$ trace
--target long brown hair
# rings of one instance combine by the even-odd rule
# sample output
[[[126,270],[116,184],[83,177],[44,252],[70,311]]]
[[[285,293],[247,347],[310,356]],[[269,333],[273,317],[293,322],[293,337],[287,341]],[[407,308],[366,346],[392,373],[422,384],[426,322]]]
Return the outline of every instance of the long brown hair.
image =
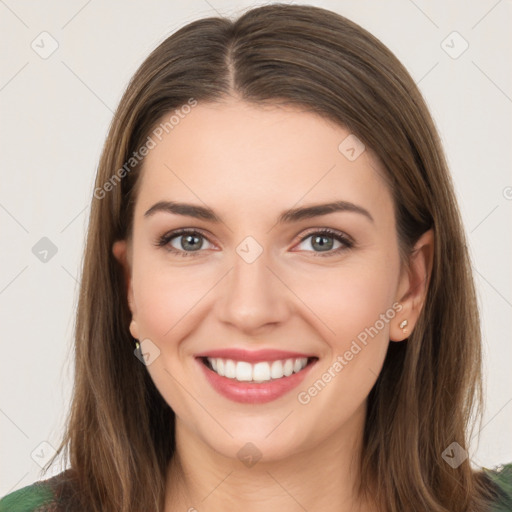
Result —
[[[469,458],[453,469],[441,455],[454,441],[467,450],[470,427],[481,412],[481,335],[473,280],[465,237],[448,169],[435,125],[414,81],[392,52],[366,30],[334,12],[312,6],[276,4],[251,9],[235,20],[213,17],[192,22],[171,35],[148,56],[131,80],[112,121],[99,164],[92,203],[76,321],[74,391],[66,433],[56,455],[68,453],[75,490],[75,506],[94,511],[162,511],[164,500],[166,470],[174,451],[174,413],[160,395],[143,364],[134,355],[123,271],[111,252],[114,241],[130,237],[138,177],[144,160],[134,157],[163,115],[196,102],[222,101],[228,94],[256,104],[279,102],[306,108],[347,128],[376,153],[384,165],[394,203],[400,249],[405,262],[420,234],[433,227],[435,235],[435,249],[428,293],[421,316],[407,342],[391,343],[381,374],[369,395],[363,447],[359,493],[378,503],[381,511],[486,511],[482,476],[471,469]]]

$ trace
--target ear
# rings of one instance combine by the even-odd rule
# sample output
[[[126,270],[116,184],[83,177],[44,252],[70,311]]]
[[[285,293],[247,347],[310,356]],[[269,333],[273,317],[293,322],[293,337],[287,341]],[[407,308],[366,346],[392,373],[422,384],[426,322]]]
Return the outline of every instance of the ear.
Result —
[[[130,331],[133,337],[137,339],[139,338],[139,334],[136,319],[136,312],[132,282],[132,261],[131,248],[126,240],[117,240],[112,247],[112,253],[121,266],[122,268],[126,286],[127,294],[127,300],[129,308],[132,314],[132,320],[130,326]]]
[[[402,309],[396,317],[390,328],[390,341],[402,341],[409,337],[414,328],[422,310],[427,295],[433,263],[434,247],[434,232],[431,228],[421,236],[416,243],[411,253],[408,264],[403,267],[397,291],[396,300],[402,305]],[[403,329],[398,326],[406,319],[407,325]]]

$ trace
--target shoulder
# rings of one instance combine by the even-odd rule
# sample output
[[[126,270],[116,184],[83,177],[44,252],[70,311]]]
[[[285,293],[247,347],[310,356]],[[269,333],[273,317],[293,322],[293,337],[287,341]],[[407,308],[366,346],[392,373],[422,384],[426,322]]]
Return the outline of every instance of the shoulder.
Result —
[[[491,484],[496,497],[490,512],[508,512],[512,510],[512,462],[504,465],[503,464],[491,469],[483,467],[482,472]]]
[[[45,483],[45,481],[40,481],[17,490],[6,495],[0,501],[0,512],[31,512],[47,510],[55,499],[53,491],[50,486]]]
[[[59,499],[63,483],[67,482],[70,475],[70,470],[66,470],[48,479],[38,481],[8,494],[0,499],[0,512],[59,512]]]

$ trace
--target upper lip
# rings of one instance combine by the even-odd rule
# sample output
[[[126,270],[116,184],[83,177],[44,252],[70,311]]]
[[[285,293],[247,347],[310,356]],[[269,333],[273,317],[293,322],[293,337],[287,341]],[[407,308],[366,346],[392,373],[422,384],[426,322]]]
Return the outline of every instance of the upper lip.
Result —
[[[230,359],[239,361],[254,362],[270,361],[290,359],[316,357],[312,355],[296,352],[270,349],[254,350],[235,348],[228,349],[224,349],[210,350],[196,355],[196,357],[201,358],[209,357],[210,358],[215,358]]]

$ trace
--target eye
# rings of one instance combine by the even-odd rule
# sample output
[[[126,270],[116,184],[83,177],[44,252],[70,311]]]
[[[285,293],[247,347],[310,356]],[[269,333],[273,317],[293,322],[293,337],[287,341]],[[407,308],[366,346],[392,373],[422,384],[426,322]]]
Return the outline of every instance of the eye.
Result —
[[[195,229],[187,229],[185,228],[165,234],[157,240],[156,245],[160,247],[165,247],[170,252],[182,256],[195,256],[203,249],[204,241],[207,241],[207,238]]]
[[[159,247],[164,247],[167,251],[180,256],[198,256],[205,248],[205,242],[212,245],[208,238],[196,229],[190,228],[183,228],[165,234],[157,239],[155,244]],[[299,249],[309,252],[313,252],[315,256],[321,256],[323,257],[336,255],[354,246],[352,239],[343,233],[332,229],[325,228],[311,231],[300,239],[300,244],[308,245],[314,249],[312,251],[307,248]],[[207,250],[212,247],[206,247]],[[337,242],[338,247],[335,247]]]
[[[321,257],[336,255],[343,251],[353,247],[354,243],[348,236],[341,232],[325,228],[311,232],[302,237],[300,243],[303,244],[308,245],[313,248],[314,256],[323,256]],[[339,247],[334,247],[337,241]],[[302,249],[307,251],[309,249]]]

